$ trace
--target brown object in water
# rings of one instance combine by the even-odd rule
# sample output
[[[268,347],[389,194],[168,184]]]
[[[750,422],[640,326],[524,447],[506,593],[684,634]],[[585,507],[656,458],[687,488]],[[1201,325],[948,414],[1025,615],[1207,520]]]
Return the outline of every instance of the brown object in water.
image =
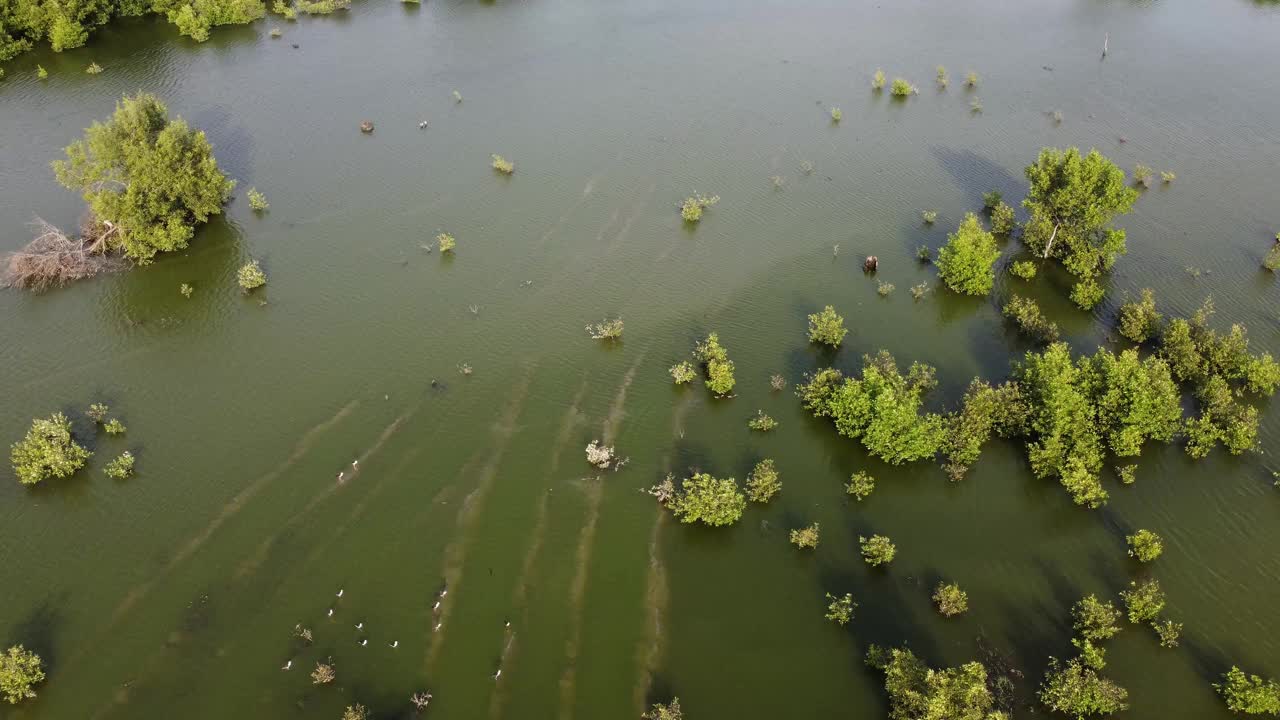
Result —
[[[875,256],[867,256],[864,262],[864,271],[873,272],[878,269],[878,258]]]
[[[374,122],[366,120],[360,123],[360,130],[364,133],[372,133],[374,129]]]

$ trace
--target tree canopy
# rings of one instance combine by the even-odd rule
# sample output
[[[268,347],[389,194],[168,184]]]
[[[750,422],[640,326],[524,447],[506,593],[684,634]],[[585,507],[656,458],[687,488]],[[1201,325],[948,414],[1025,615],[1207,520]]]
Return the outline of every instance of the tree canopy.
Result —
[[[890,702],[889,719],[894,720],[1007,720],[1008,714],[995,708],[995,699],[988,687],[988,672],[983,664],[975,661],[953,668],[934,669],[929,667],[909,650],[904,648],[886,649],[872,644],[868,652],[867,664],[885,673],[885,686]]]
[[[1038,694],[1041,701],[1052,710],[1077,718],[1082,718],[1094,714],[1103,715],[1112,714],[1128,708],[1128,691],[1110,680],[1099,675],[1094,668],[1090,667],[1080,658],[1075,658],[1064,664],[1052,657],[1046,675]]]
[[[808,383],[797,387],[804,406],[816,416],[830,418],[840,434],[860,441],[870,453],[892,464],[899,464],[931,457],[941,448],[946,430],[943,418],[935,413],[921,413],[924,393],[936,385],[934,368],[914,362],[905,377],[901,374],[893,358],[885,350],[874,356],[864,356],[862,378],[845,378],[837,369],[825,369],[811,376]]]
[[[40,657],[33,652],[26,650],[21,644],[9,648],[6,653],[0,655],[0,691],[8,703],[15,704],[23,700],[36,697],[33,686],[45,679]]]
[[[683,481],[681,492],[670,501],[668,506],[682,523],[702,522],[711,526],[720,526],[731,525],[740,519],[746,504],[746,498],[733,478],[719,479],[705,473],[698,473]]]
[[[1112,162],[1093,149],[1083,157],[1075,147],[1064,150],[1044,148],[1035,162],[1024,170],[1030,186],[1023,204],[1031,215],[1024,229],[1023,238],[1028,247],[1045,259],[1055,259],[1080,280],[1072,298],[1089,308],[1101,297],[1095,278],[1111,268],[1118,256],[1126,252],[1124,230],[1109,227],[1114,217],[1130,212],[1138,193],[1126,184],[1124,173]]]
[[[194,225],[220,212],[235,184],[220,171],[204,132],[190,128],[181,118],[170,119],[165,105],[152,94],[142,93],[121,99],[110,122],[91,125],[83,139],[65,148],[67,159],[52,163],[59,182],[71,189],[80,190],[97,220],[110,228],[103,235],[111,248],[118,249],[139,263],[150,262],[158,252],[184,249],[194,234]]]
[[[1214,685],[1215,689],[1221,694],[1232,712],[1248,714],[1263,714],[1280,715],[1280,683],[1273,679],[1268,680],[1256,675],[1247,674],[1233,665],[1230,670],[1224,674],[1222,682]]]
[[[24,439],[12,445],[11,460],[15,473],[23,485],[34,485],[50,478],[66,478],[82,468],[92,453],[75,442],[71,435],[71,422],[60,412],[43,419],[34,419]]]
[[[964,294],[981,296],[990,293],[994,283],[994,264],[1000,253],[992,234],[983,229],[976,215],[968,213],[955,233],[948,235],[948,242],[940,251],[936,262],[941,278],[953,291]]]

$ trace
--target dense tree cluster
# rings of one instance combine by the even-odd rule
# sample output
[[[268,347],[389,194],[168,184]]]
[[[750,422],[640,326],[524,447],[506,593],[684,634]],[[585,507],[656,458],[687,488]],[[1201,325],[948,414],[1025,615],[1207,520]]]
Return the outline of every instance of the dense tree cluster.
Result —
[[[1128,708],[1128,692],[1122,687],[1102,676],[1080,656],[1064,663],[1056,658],[1051,658],[1050,665],[1038,694],[1041,701],[1052,710],[1077,718],[1095,714],[1102,715],[1112,714]]]
[[[1072,292],[1072,299],[1087,310],[1103,297],[1098,277],[1110,270],[1118,256],[1126,252],[1124,230],[1109,227],[1114,217],[1131,211],[1138,193],[1126,184],[1123,171],[1094,149],[1083,157],[1075,147],[1064,151],[1044,148],[1036,161],[1024,170],[1030,186],[1023,204],[1031,215],[1024,227],[1023,242],[1034,252],[1044,258],[1057,260],[1079,280]]]
[[[914,362],[905,376],[900,373],[894,360],[886,351],[874,356],[864,356],[862,378],[846,378],[836,369],[824,369],[811,376],[808,383],[796,388],[805,407],[816,416],[832,419],[840,434],[860,441],[871,454],[894,465],[932,457],[941,447],[945,434],[945,421],[939,414],[921,413],[924,394],[936,385],[934,368]]]
[[[1280,715],[1280,683],[1273,679],[1267,680],[1257,675],[1247,674],[1233,665],[1230,670],[1224,674],[1222,682],[1214,685],[1215,689],[1222,695],[1231,711],[1238,713]]]
[[[7,0],[0,4],[0,63],[30,49],[37,43],[48,41],[54,52],[83,46],[93,31],[116,18],[138,16],[150,13],[161,15],[176,26],[179,32],[200,42],[208,39],[210,29],[216,26],[249,23],[266,16],[264,0]],[[325,14],[350,7],[350,0],[299,0],[292,4],[276,0],[274,11],[292,18],[296,13]]]
[[[885,686],[890,702],[889,719],[894,720],[1006,720],[1011,716],[996,707],[995,698],[988,685],[989,681],[987,669],[983,664],[975,661],[953,668],[932,669],[906,648],[887,649],[872,644],[867,655],[867,664],[885,673]]]

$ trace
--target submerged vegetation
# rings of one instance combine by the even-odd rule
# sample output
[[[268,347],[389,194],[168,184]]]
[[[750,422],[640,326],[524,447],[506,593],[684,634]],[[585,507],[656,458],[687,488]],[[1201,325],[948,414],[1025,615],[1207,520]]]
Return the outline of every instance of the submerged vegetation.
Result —
[[[762,410],[757,410],[757,414],[748,421],[747,425],[750,430],[761,432],[767,432],[776,428],[778,423],[775,419],[768,415]]]
[[[932,598],[940,613],[948,618],[968,611],[968,594],[956,583],[939,583],[934,592]]]
[[[252,260],[239,268],[237,272],[237,281],[240,287],[246,292],[248,292],[265,285],[267,281],[266,275],[256,260]]]
[[[1214,688],[1219,692],[1232,712],[1255,715],[1267,714],[1280,716],[1280,683],[1273,679],[1265,679],[1257,675],[1250,675],[1233,665],[1228,672],[1223,675],[1222,682],[1214,684]]]
[[[890,707],[889,717],[893,720],[1006,720],[1009,716],[996,708],[996,700],[988,685],[993,683],[983,663],[972,661],[955,668],[934,669],[929,667],[906,648],[888,649],[872,644],[868,651],[866,661],[868,665],[885,673],[885,689],[888,694]]]
[[[888,537],[876,534],[869,538],[860,536],[859,539],[861,554],[867,565],[878,566],[891,562],[896,555],[896,547]]]
[[[835,310],[833,306],[828,305],[821,312],[808,315],[808,333],[810,341],[829,345],[837,348],[842,342],[848,331],[844,326],[844,319]]]
[[[802,549],[812,549],[818,547],[820,536],[820,525],[816,522],[811,525],[803,528],[791,530],[789,538],[791,543]]]
[[[1003,315],[1016,323],[1022,333],[1039,342],[1048,343],[1056,342],[1059,337],[1059,330],[1057,325],[1046,318],[1042,313],[1038,305],[1034,300],[1014,295],[1002,310]]]
[[[851,593],[847,593],[842,596],[837,596],[827,593],[826,598],[829,602],[825,619],[829,620],[843,626],[852,620],[858,604],[853,600]]]
[[[719,196],[709,196],[698,193],[696,193],[686,198],[681,204],[681,216],[684,221],[688,223],[696,223],[701,220],[704,210],[716,204],[719,200]],[[838,114],[838,109],[832,115]]]
[[[748,499],[754,502],[767,503],[780,491],[782,486],[776,466],[772,459],[764,459],[757,463],[748,476],[746,483],[746,494]]]
[[[848,483],[845,485],[846,493],[852,496],[859,502],[867,497],[873,492],[875,485],[875,479],[864,471],[859,471],[852,474]]]

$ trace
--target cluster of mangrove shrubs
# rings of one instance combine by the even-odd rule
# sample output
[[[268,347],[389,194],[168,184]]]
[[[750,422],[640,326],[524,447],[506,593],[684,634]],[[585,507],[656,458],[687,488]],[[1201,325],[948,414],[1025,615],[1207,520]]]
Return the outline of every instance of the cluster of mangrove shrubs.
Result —
[[[1269,354],[1251,355],[1243,326],[1236,325],[1224,336],[1207,326],[1212,307],[1208,303],[1191,320],[1177,319],[1162,331],[1159,352],[1143,357],[1136,347],[1115,353],[1105,348],[1074,358],[1065,343],[1051,342],[1057,330],[1045,321],[1033,303],[1016,298],[1006,309],[1027,330],[1051,344],[1041,352],[1029,352],[1013,366],[1011,379],[997,387],[976,378],[966,392],[960,409],[946,414],[924,410],[924,395],[936,385],[934,368],[914,362],[904,375],[888,352],[864,357],[861,377],[847,377],[833,367],[817,371],[796,388],[805,408],[816,416],[831,420],[840,434],[860,442],[869,453],[893,465],[944,456],[946,473],[957,481],[978,458],[983,444],[994,434],[1008,438],[1024,438],[1030,466],[1037,477],[1058,479],[1076,503],[1096,509],[1109,499],[1100,477],[1108,453],[1115,458],[1136,458],[1147,440],[1166,442],[1185,436],[1187,454],[1200,459],[1219,443],[1235,455],[1253,447],[1258,433],[1258,410],[1240,399],[1242,392],[1269,397],[1280,383],[1280,367]],[[1198,416],[1183,418],[1180,383],[1192,385],[1201,408]]]
[[[42,660],[40,656],[21,645],[14,645],[0,656],[0,693],[9,704],[16,704],[24,700],[36,697],[33,687],[45,679]]]
[[[11,465],[20,483],[31,486],[49,479],[70,477],[83,467],[94,454],[78,442],[72,434],[72,423],[62,412],[56,412],[46,418],[35,418],[24,438],[11,446]],[[99,426],[109,435],[123,434],[127,429],[118,418],[108,417],[109,409],[107,405],[95,403],[84,413],[95,427]],[[126,451],[104,467],[107,476],[123,480],[133,474],[135,459],[130,452]]]
[[[927,718],[977,720],[1007,720],[1011,717],[1012,679],[1006,676],[990,677],[987,668],[980,662],[972,661],[955,668],[931,668],[907,648],[886,648],[871,644],[866,657],[867,665],[885,673],[885,689],[889,697],[889,717],[898,720],[913,720]]]
[[[55,53],[85,45],[91,33],[114,19],[152,14],[164,16],[182,34],[200,42],[208,39],[211,28],[224,25],[249,24],[266,16],[267,8],[263,0],[79,0],[52,3],[41,0],[11,0],[0,4],[0,62],[6,61],[46,40]],[[300,12],[307,14],[326,14],[349,8],[351,0],[274,0],[272,11],[291,20]]]
[[[697,344],[693,353],[695,357],[703,366],[706,372],[706,386],[716,395],[722,397],[730,394],[736,383],[734,375],[734,362],[728,359],[727,351],[719,342],[717,333],[711,332],[705,341]],[[678,365],[670,370],[678,385],[685,376],[685,369]]]

